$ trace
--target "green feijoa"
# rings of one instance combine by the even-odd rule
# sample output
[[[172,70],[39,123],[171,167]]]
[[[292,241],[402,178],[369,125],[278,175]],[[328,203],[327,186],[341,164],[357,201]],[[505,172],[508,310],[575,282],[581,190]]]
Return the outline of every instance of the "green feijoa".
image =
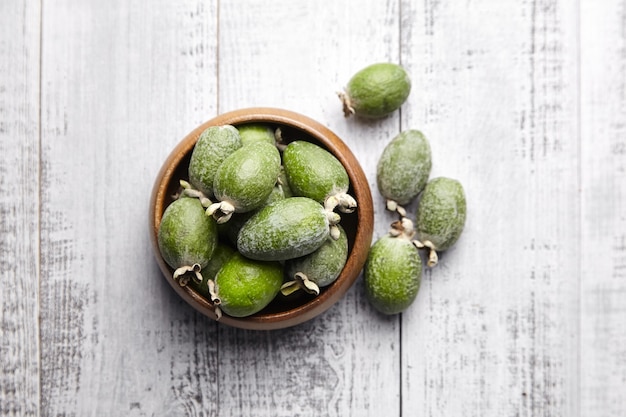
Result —
[[[268,205],[274,202],[285,199],[286,197],[284,190],[285,189],[279,185],[281,184],[276,183],[267,199],[265,201],[263,205],[263,206]]]
[[[343,103],[344,116],[348,117],[353,114],[367,118],[378,118],[386,116],[399,108],[408,98],[411,88],[411,82],[407,73],[401,66],[391,63],[377,63],[366,67],[356,73],[349,81],[344,92],[338,94]]]
[[[355,210],[357,202],[347,193],[350,185],[349,177],[345,168],[339,160],[330,152],[318,145],[310,142],[300,140],[289,143],[283,151],[283,166],[290,188],[295,195],[308,197],[326,205],[330,211],[336,207],[342,212],[351,212]]]
[[[282,295],[288,295],[300,289],[312,294],[318,295],[321,288],[330,285],[338,278],[346,263],[348,255],[348,241],[345,232],[339,225],[339,236],[336,240],[330,237],[315,251],[302,257],[288,260],[285,263],[285,271],[288,281],[281,288]]]
[[[276,147],[264,142],[257,142],[240,148],[227,157],[218,168],[215,175],[213,189],[215,197],[218,201],[209,207],[207,214],[214,216],[219,224],[228,221],[233,212],[243,213],[256,209],[262,206],[272,192],[277,182],[281,164],[280,153]]]
[[[397,314],[407,309],[414,301],[420,288],[422,269],[422,263],[418,250],[410,240],[402,236],[385,235],[377,240],[370,249],[364,268],[364,280],[366,295],[371,304],[379,311],[385,314]]]
[[[429,249],[429,255],[428,266],[435,266],[438,261],[437,252],[444,251],[452,246],[459,238],[464,228],[466,217],[466,199],[463,187],[460,182],[454,179],[445,177],[437,177],[428,182],[420,198],[416,215],[416,226],[419,243]]]
[[[410,203],[424,189],[431,171],[432,164],[430,144],[424,135],[418,130],[407,130],[400,133],[389,142],[383,151],[377,165],[377,186],[381,195],[387,199],[387,208],[393,211],[397,209],[404,215],[403,208],[396,207]]]
[[[320,247],[330,234],[330,223],[328,213],[321,204],[307,197],[290,197],[264,207],[255,214],[244,224],[239,233],[236,246],[241,254],[252,259],[271,261],[280,261],[307,255]]]
[[[234,317],[246,317],[261,311],[273,300],[280,290],[283,279],[283,266],[277,262],[264,262],[247,258],[236,252],[223,266],[216,275],[215,281],[216,303],[216,312],[219,318],[220,314],[217,308],[227,315]]]
[[[214,287],[214,282],[216,274],[222,267],[236,252],[231,246],[219,240],[218,241],[210,261],[203,269],[202,273],[203,279],[200,283],[193,281],[189,284],[196,290],[207,298],[212,300],[215,296]]]
[[[213,192],[213,184],[215,173],[220,165],[229,155],[242,146],[241,138],[237,129],[230,125],[224,125],[222,126],[212,126],[203,131],[199,137],[193,149],[188,168],[189,182],[194,188],[207,196],[212,196]]]
[[[248,144],[260,141],[266,142],[274,146],[276,142],[274,130],[270,125],[263,123],[248,123],[236,126],[242,141],[242,145],[248,145]]]
[[[233,215],[229,221],[218,225],[218,229],[220,236],[224,236],[228,241],[234,245],[237,245],[237,237],[241,228],[260,208],[244,213],[233,213]],[[261,208],[274,202],[285,198],[283,187],[277,184],[273,189],[270,195]]]
[[[167,264],[175,270],[173,277],[183,286],[188,283],[188,272],[193,272],[195,281],[202,281],[201,270],[206,267],[211,259],[217,243],[217,227],[215,221],[205,215],[205,209],[197,198],[182,197],[171,203],[165,210],[161,220],[157,234],[158,247],[163,258]]]

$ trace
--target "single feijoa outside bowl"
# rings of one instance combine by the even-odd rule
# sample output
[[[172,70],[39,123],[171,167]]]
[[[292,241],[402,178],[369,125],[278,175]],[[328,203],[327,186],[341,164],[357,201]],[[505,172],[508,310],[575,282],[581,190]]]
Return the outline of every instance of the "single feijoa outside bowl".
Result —
[[[341,214],[341,225],[348,238],[348,258],[340,275],[333,283],[321,289],[319,294],[314,296],[301,291],[287,297],[279,295],[269,305],[259,312],[245,317],[234,317],[224,314],[219,318],[218,323],[245,329],[268,330],[290,327],[307,321],[323,313],[340,300],[354,283],[362,271],[372,242],[374,219],[372,198],[368,181],[358,161],[349,148],[337,135],[320,123],[304,115],[283,109],[259,107],[242,109],[224,113],[198,126],[182,139],[165,160],[156,178],[151,195],[149,210],[150,235],[153,251],[162,274],[179,296],[195,309],[212,319],[217,319],[214,306],[208,297],[202,294],[192,285],[181,286],[172,277],[174,271],[165,261],[160,253],[157,238],[161,219],[165,210],[174,200],[181,190],[180,180],[188,181],[188,167],[193,149],[202,132],[212,126],[260,124],[269,126],[274,129],[279,128],[284,141],[306,140],[321,146],[334,155],[346,169],[350,180],[349,192],[357,202],[357,209],[349,214]]]

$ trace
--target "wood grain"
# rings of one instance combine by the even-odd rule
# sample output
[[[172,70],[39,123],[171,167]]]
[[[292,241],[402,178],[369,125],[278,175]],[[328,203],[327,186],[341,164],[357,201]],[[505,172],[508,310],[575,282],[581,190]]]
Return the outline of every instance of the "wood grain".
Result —
[[[589,1],[581,1],[581,195],[581,246],[582,250],[581,265],[581,347],[580,351],[581,369],[581,415],[621,416],[626,414],[626,398],[622,395],[626,376],[626,231],[626,140],[624,135],[626,100],[626,57],[623,52],[626,45],[626,6],[623,2],[609,1],[599,5]]]
[[[580,247],[578,160],[577,10],[574,3],[555,1],[492,2],[480,0],[461,5],[429,0],[421,3],[403,2],[403,61],[415,81],[415,93],[402,113],[402,127],[423,129],[433,147],[433,176],[449,176],[463,183],[469,204],[465,233],[454,247],[442,256],[440,264],[427,272],[416,304],[402,319],[403,414],[433,416],[578,415],[578,292]]]
[[[214,327],[183,307],[159,272],[150,250],[147,217],[150,190],[158,169],[173,145],[198,123],[216,110],[216,3],[195,1],[179,2],[117,2],[109,3],[64,1],[44,4],[42,68],[42,245],[41,332],[42,346],[41,415],[206,415],[214,412],[213,403],[206,399],[216,397]]]
[[[622,1],[480,0],[461,2],[394,0],[219,1],[27,1],[0,1],[0,416],[215,416],[238,415],[271,416],[624,416],[626,411],[623,388],[626,377],[626,312],[624,305],[626,258],[626,146],[624,140],[626,89],[626,7]],[[434,270],[425,270],[418,300],[404,315],[379,316],[366,301],[361,278],[338,304],[319,317],[295,328],[257,333],[219,325],[197,313],[179,299],[162,277],[151,252],[147,218],[149,194],[158,169],[174,145],[197,125],[219,113],[250,106],[274,106],[300,112],[328,126],[353,150],[368,177],[375,203],[375,239],[385,234],[395,217],[386,211],[376,187],[376,162],[386,143],[403,129],[420,128],[432,142],[433,174],[459,178],[466,190],[469,210],[465,233]],[[375,61],[400,62],[414,80],[411,95],[399,112],[377,121],[344,118],[336,94],[356,71]]]
[[[0,5],[0,283],[0,416],[39,416],[39,331],[38,327],[39,299],[39,111],[38,103],[39,91],[40,9],[37,3],[6,1]]]
[[[362,1],[358,3],[359,12],[355,14],[355,2],[306,1],[302,2],[279,1],[273,2],[220,2],[220,112],[251,106],[275,106],[302,113],[326,125],[345,141],[363,165],[369,167],[367,174],[371,186],[376,181],[371,168],[389,136],[398,126],[397,115],[379,123],[360,123],[356,120],[345,120],[336,94],[356,71],[375,60],[398,60],[398,2]],[[291,329],[264,334],[221,328],[219,340],[220,364],[220,412],[236,409],[239,415],[272,416],[313,415],[332,416],[399,414],[398,318],[380,318],[363,298],[360,278],[344,299],[320,317]],[[375,224],[376,235],[387,231],[384,223]],[[380,197],[375,195],[376,211],[382,207]]]

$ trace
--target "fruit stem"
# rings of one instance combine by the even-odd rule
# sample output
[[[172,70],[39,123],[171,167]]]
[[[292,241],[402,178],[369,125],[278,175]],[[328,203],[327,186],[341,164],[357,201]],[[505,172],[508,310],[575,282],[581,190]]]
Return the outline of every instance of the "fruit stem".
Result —
[[[208,216],[212,216],[218,224],[222,224],[228,222],[232,216],[235,210],[234,206],[226,201],[221,201],[223,202],[214,203],[208,206],[206,213]]]
[[[187,286],[191,278],[198,284],[201,284],[203,279],[201,272],[201,265],[197,263],[194,264],[182,266],[176,269],[173,274],[173,280],[178,282],[181,287]],[[195,275],[189,276],[188,272],[193,272]]]
[[[387,200],[386,203],[386,209],[392,212],[396,212],[402,217],[406,217],[406,210],[395,201],[393,200]]]
[[[282,135],[282,131],[279,126],[275,131],[274,134],[275,140],[275,144],[279,151],[284,151],[287,145],[284,140],[284,139]]]
[[[409,240],[411,240],[415,233],[413,222],[409,219],[403,216],[400,220],[394,221],[391,225],[390,234],[395,237],[403,238]]]
[[[326,211],[332,212],[339,205],[339,201],[336,195],[330,195],[325,199],[324,203],[324,207]]]
[[[355,114],[355,110],[352,106],[351,101],[347,93],[343,92],[337,92],[338,97],[339,97],[342,102],[344,115],[346,118],[351,116]]]
[[[335,194],[328,197],[325,201],[324,205],[326,209],[331,211],[336,208],[340,211],[344,213],[351,213],[355,211],[357,207],[357,202],[352,196],[345,192],[340,192]]]
[[[418,249],[423,249],[427,248],[429,252],[428,255],[427,265],[430,267],[435,267],[438,263],[438,255],[433,243],[427,240],[421,243],[419,240],[414,240],[413,243]]]
[[[345,213],[352,213],[356,207],[356,202],[352,197],[345,193],[341,193],[339,194],[331,195],[324,201],[324,207],[331,230],[331,236],[336,240],[339,236],[339,229],[335,226],[341,222],[341,216],[337,213],[333,209],[339,206],[341,211]],[[351,210],[350,207],[354,207]]]
[[[281,291],[282,295],[287,296],[288,296],[301,289],[299,284],[296,280],[292,280],[284,283],[281,287]]]
[[[305,274],[301,272],[297,272],[294,276],[296,281],[297,281],[303,290],[310,294],[319,295],[320,290],[317,284],[309,279]]]
[[[217,294],[215,286],[215,283],[213,279],[209,279],[207,282],[209,294],[212,302],[213,304],[217,305],[221,304],[221,300]]]
[[[200,285],[202,283],[203,279],[203,277],[201,273],[201,265],[197,263],[196,263],[192,265],[192,272],[194,272],[194,275],[196,284]]]
[[[197,198],[199,199],[203,207],[207,208],[213,203],[205,194],[198,190],[193,188],[190,183],[184,180],[180,180],[180,184],[183,189],[181,193],[179,194],[178,199],[182,196]]]
[[[219,321],[222,316],[222,312],[220,307],[217,305],[214,306],[214,310],[216,317],[215,321]]]
[[[214,311],[216,315],[216,321],[220,319],[222,315],[222,312],[219,306],[221,304],[221,300],[218,295],[216,290],[215,283],[213,279],[209,279],[207,282],[209,294],[214,307]]]
[[[319,286],[314,282],[309,279],[305,274],[301,272],[297,272],[294,276],[294,280],[289,281],[285,283],[281,287],[281,293],[286,296],[287,296],[299,290],[303,290],[310,294],[319,295],[320,291]]]

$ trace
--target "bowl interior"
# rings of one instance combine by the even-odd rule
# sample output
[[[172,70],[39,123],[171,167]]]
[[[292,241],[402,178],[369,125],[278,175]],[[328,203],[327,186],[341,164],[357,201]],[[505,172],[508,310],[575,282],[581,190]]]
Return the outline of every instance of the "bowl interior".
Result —
[[[248,123],[263,123],[280,129],[285,142],[296,140],[306,140],[322,146],[335,155],[345,167],[351,182],[349,193],[357,199],[358,206],[356,212],[349,214],[341,213],[341,224],[348,238],[349,250],[348,260],[342,272],[335,282],[328,286],[321,288],[320,295],[312,296],[300,290],[289,296],[278,295],[273,302],[260,312],[248,317],[238,318],[223,315],[219,322],[236,327],[251,329],[272,329],[288,327],[304,322],[322,313],[339,300],[352,285],[360,273],[368,253],[373,233],[373,213],[372,200],[368,182],[357,160],[347,146],[331,131],[317,122],[305,116],[281,109],[263,108],[252,108],[225,113],[200,125],[186,136],[171,153],[163,165],[155,182],[150,205],[151,240],[157,261],[163,274],[178,294],[199,311],[212,318],[216,318],[212,303],[206,299],[191,286],[182,287],[171,278],[173,271],[164,261],[160,255],[156,238],[161,218],[165,209],[173,200],[173,196],[180,192],[180,179],[188,180],[187,169],[193,148],[199,136],[207,127],[228,124],[236,126]]]

